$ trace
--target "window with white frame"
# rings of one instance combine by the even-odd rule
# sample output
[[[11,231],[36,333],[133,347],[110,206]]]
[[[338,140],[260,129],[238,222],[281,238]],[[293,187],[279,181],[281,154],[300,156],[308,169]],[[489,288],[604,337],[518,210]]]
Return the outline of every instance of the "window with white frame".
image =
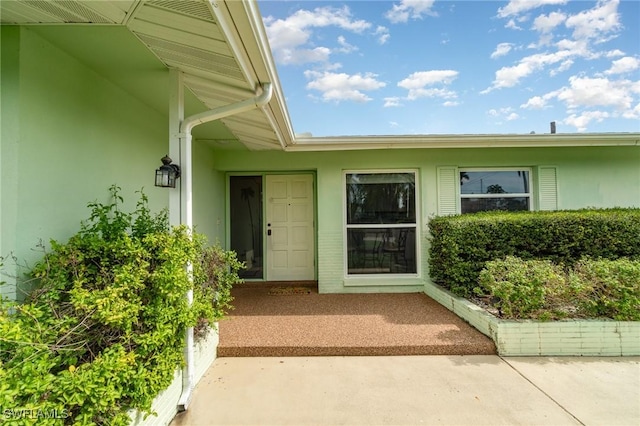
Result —
[[[469,213],[494,210],[517,211],[532,209],[531,180],[530,169],[522,168],[518,169],[459,169],[460,187],[460,207],[461,213]]]
[[[346,253],[347,271],[348,275],[369,274],[417,274],[417,256],[416,171],[345,172],[346,240]]]

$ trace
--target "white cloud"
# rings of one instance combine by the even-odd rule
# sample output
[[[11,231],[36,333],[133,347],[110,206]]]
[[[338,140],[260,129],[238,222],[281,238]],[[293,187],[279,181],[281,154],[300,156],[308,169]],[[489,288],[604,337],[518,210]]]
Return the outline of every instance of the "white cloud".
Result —
[[[527,101],[527,103],[520,105],[520,108],[527,109],[542,109],[546,107],[547,105],[547,98],[539,96],[534,96]]]
[[[513,111],[513,108],[509,107],[506,107],[498,109],[491,109],[487,111],[487,115],[492,116],[490,117],[498,118],[502,120],[511,121],[518,119],[519,115]]]
[[[640,118],[640,108],[637,101],[640,96],[640,81],[620,80],[612,80],[605,78],[597,78],[573,76],[569,78],[569,85],[543,95],[533,97],[519,107],[526,109],[541,109],[547,106],[548,101],[555,99],[565,104],[569,116],[562,122],[575,127],[580,131],[585,131],[589,123],[593,121],[598,122],[610,117],[618,117],[634,119]]]
[[[413,73],[401,81],[396,84],[400,87],[408,90],[407,99],[414,100],[423,97],[437,97],[447,99],[451,99],[457,96],[455,91],[443,88],[435,88],[429,86],[440,85],[447,85],[457,78],[459,72],[452,70],[432,70]]]
[[[529,44],[529,48],[537,48],[550,45],[554,36],[553,31],[563,24],[568,28],[573,30],[573,42],[588,41],[597,44],[607,41],[617,36],[617,32],[622,28],[618,8],[620,0],[598,0],[597,4],[592,8],[573,15],[568,15],[562,11],[558,11],[540,15],[534,19],[531,29],[539,33],[540,37],[538,42]],[[524,22],[528,17],[527,12],[542,6],[566,4],[568,0],[511,0],[506,6],[498,10],[498,18],[508,18],[505,28],[523,30],[517,23]]]
[[[401,0],[400,4],[394,4],[391,9],[385,13],[385,17],[392,23],[402,23],[406,22],[410,19],[422,19],[424,15],[437,16],[431,9],[435,0]]]
[[[613,61],[611,68],[605,71],[605,74],[611,75],[612,74],[621,74],[631,72],[636,70],[640,68],[640,58],[627,56],[617,60]]]
[[[506,6],[498,10],[498,17],[503,18],[509,17],[514,15],[518,15],[524,12],[527,12],[542,6],[549,5],[565,4],[568,0],[511,0]]]
[[[355,33],[360,34],[371,27],[371,23],[364,20],[353,19],[349,8],[345,6],[341,8],[329,7],[322,7],[311,10],[299,10],[285,19],[275,19],[271,17],[264,18],[265,28],[274,57],[277,62],[284,64],[298,64],[314,62],[327,62],[332,51],[330,48],[322,46],[312,46],[311,41],[314,28],[319,28],[332,26]]]
[[[561,121],[561,123],[576,127],[578,132],[583,132],[587,130],[587,126],[591,121],[602,122],[606,118],[610,118],[610,113],[603,111],[585,111],[579,114],[572,114]]]
[[[622,117],[628,119],[634,119],[639,120],[640,118],[640,103],[639,103],[632,109],[630,109],[624,112],[623,111]]]
[[[449,84],[458,76],[458,72],[453,70],[433,70],[429,71],[422,71],[413,73],[403,80],[398,83],[398,86],[408,89],[417,88],[427,85],[431,85],[440,83],[443,84]]]
[[[322,92],[322,101],[329,102],[329,101],[338,102],[345,101],[366,102],[373,100],[363,92],[380,89],[386,85],[385,83],[377,80],[377,75],[371,73],[350,75],[345,73],[341,73],[310,71],[306,71],[305,75],[310,81],[305,87]]]
[[[376,30],[375,30],[374,34],[378,39],[378,43],[382,45],[386,44],[390,37],[389,31],[387,27],[381,26],[377,26]]]
[[[520,80],[526,77],[536,71],[543,69],[545,66],[568,60],[573,53],[567,50],[563,50],[552,53],[536,54],[528,56],[520,60],[518,64],[514,66],[504,67],[496,71],[494,81],[490,87],[480,93],[484,94],[488,93],[493,90],[512,87],[518,84]]]
[[[534,20],[532,28],[536,31],[544,34],[550,32],[565,21],[566,15],[560,12],[553,12],[548,15],[540,15]]]
[[[537,48],[550,45],[552,43],[554,36],[553,31],[566,20],[566,14],[559,12],[552,12],[547,15],[540,15],[533,21],[532,29],[540,34],[538,43],[530,45],[531,48]]]
[[[357,51],[358,49],[357,47],[352,45],[347,42],[345,37],[340,35],[337,39],[338,43],[340,46],[340,48],[336,50],[342,53],[350,53],[354,51]]]
[[[610,67],[604,74],[595,72],[595,76],[624,74],[640,69],[640,59],[636,56],[627,56],[619,49],[603,50],[594,48],[599,44],[614,38],[622,28],[618,11],[620,0],[598,0],[595,5],[572,15],[563,10],[538,15],[531,24],[531,30],[539,35],[539,42],[529,44],[529,48],[537,49],[547,46],[547,51],[523,57],[514,63],[496,70],[495,77],[490,86],[479,93],[486,94],[495,90],[515,87],[525,79],[536,73],[547,71],[550,77],[555,77],[581,64],[577,60],[592,60],[604,58],[621,58],[612,62]],[[616,81],[580,75],[571,77],[567,86],[541,96],[534,96],[519,106],[524,109],[545,109],[553,98],[562,102],[573,117],[568,120],[582,130],[590,122],[603,117],[596,114],[581,114],[582,110],[605,109],[610,108],[609,114],[620,117],[637,115],[631,106],[637,103],[637,87],[640,83],[622,80]],[[508,19],[507,27],[520,28],[517,24],[532,10],[540,6],[565,4],[566,0],[514,0],[498,10],[498,17]],[[571,36],[552,44],[556,31],[563,26],[572,32]],[[490,57],[495,58],[512,51],[509,45],[500,44]]]
[[[308,63],[326,62],[329,60],[331,53],[330,49],[323,47],[318,47],[313,49],[281,49],[277,52],[278,56],[278,62],[283,64],[298,65]]]
[[[407,97],[408,100],[415,100],[419,98],[435,98],[452,99],[458,97],[455,91],[443,88],[417,88],[409,90]]]
[[[496,71],[494,81],[490,87],[482,92],[483,94],[495,89],[506,88],[515,86],[523,78],[529,75],[540,66],[530,61],[521,61],[518,65],[509,67],[504,67]]]
[[[569,28],[574,28],[573,37],[577,39],[595,39],[596,43],[608,40],[604,35],[619,30],[621,27],[617,10],[619,4],[619,0],[600,0],[594,8],[579,13],[568,18],[565,25]]]
[[[562,72],[569,70],[574,63],[574,60],[570,59],[568,59],[564,61],[558,67],[550,71],[549,73],[552,77]]]
[[[401,102],[401,98],[397,97],[386,97],[388,98],[384,98],[384,107],[399,107],[403,105]]]
[[[547,34],[541,34],[537,43],[530,43],[527,47],[530,49],[537,49],[551,44],[553,40],[553,34],[549,33]]]
[[[511,19],[505,24],[505,28],[517,30],[523,30],[523,28],[522,28],[515,23],[517,22],[513,19]]]
[[[459,102],[455,101],[445,101],[442,105],[446,107],[454,107],[459,105]]]
[[[590,49],[588,39],[577,40],[563,39],[553,45],[558,49],[554,52],[538,53],[524,57],[518,61],[515,65],[503,67],[496,71],[494,80],[489,88],[486,89],[479,93],[485,94],[497,89],[508,88],[516,86],[523,79],[536,72],[541,71],[550,66],[553,66],[559,63],[559,66],[549,72],[552,77],[571,68],[574,63],[576,58],[581,58],[589,60],[618,55],[623,52],[617,50],[605,52],[595,52]]]
[[[452,99],[458,96],[454,91],[440,87],[429,87],[436,85],[449,85],[458,75],[458,71],[450,70],[433,70],[431,71],[423,71],[415,72],[403,80],[398,83],[398,86],[408,90],[407,99],[412,100],[420,98],[435,98]]]
[[[613,49],[615,50],[607,51],[605,54],[606,57],[609,58],[615,57],[624,56],[624,52],[618,49]]]
[[[495,118],[495,123],[500,125],[507,121],[513,121],[518,119],[521,117],[510,107],[504,107],[506,108],[492,109],[489,110],[485,113],[490,117]]]
[[[556,92],[559,100],[564,101],[569,108],[604,106],[609,106],[622,111],[630,109],[633,102],[633,93],[640,94],[640,81],[633,82],[628,80],[611,80],[604,78],[600,78],[578,77],[574,76],[569,79],[570,86],[562,88]]]
[[[336,62],[334,63],[328,64],[322,67],[322,70],[325,71],[334,71],[342,68],[342,64],[338,62]]]
[[[507,54],[511,51],[513,47],[513,43],[508,43],[504,42],[506,43],[499,43],[494,51],[491,55],[490,57],[493,59],[503,56]]]

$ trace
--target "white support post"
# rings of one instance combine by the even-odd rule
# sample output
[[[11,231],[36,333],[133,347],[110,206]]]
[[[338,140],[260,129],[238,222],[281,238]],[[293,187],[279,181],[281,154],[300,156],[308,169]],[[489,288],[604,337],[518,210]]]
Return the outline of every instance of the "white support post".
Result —
[[[183,157],[181,151],[180,128],[182,122],[184,118],[184,94],[183,73],[175,69],[170,69],[169,74],[170,78],[169,103],[169,150],[168,154],[175,164],[179,164],[182,169]],[[184,184],[183,178],[177,179],[178,188],[169,190],[169,221],[171,226],[176,226],[182,224],[182,215],[181,188]]]

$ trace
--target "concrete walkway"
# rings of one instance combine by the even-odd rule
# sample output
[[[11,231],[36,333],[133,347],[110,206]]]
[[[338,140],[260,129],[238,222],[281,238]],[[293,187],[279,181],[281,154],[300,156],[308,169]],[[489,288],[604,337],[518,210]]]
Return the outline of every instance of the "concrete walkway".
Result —
[[[187,412],[179,414],[171,425],[497,425],[640,425],[640,357],[614,358],[577,358],[573,357],[535,358],[503,358],[493,355],[443,356],[310,357],[218,358],[200,382]]]

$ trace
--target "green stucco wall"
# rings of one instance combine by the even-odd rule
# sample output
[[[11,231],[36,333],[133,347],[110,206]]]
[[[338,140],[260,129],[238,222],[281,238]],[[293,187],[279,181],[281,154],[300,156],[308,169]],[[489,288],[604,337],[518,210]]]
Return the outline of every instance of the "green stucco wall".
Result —
[[[147,105],[74,57],[41,37],[33,30],[23,27],[2,26],[2,129],[0,170],[2,174],[0,215],[1,237],[1,256],[15,255],[19,265],[31,265],[42,256],[34,249],[40,241],[47,243],[51,239],[64,241],[78,230],[80,221],[89,217],[88,202],[109,202],[108,188],[114,184],[120,186],[125,200],[124,210],[132,210],[140,195],[135,193],[143,188],[148,197],[151,210],[155,212],[168,206],[169,190],[153,186],[154,171],[160,164],[160,158],[168,152],[168,104],[165,114]],[[214,201],[217,196],[223,199],[224,175],[212,169],[213,155],[207,147],[198,147],[193,171],[198,183],[194,186],[199,198],[194,207],[194,217],[199,230],[208,234],[210,239],[220,238],[208,215],[211,210],[224,221],[223,210]],[[23,273],[12,260],[4,265],[5,281],[13,282],[12,276]],[[15,286],[8,285],[1,288],[3,296],[15,297]]]
[[[0,28],[0,64],[1,68],[0,77],[0,226],[0,256],[8,256],[15,246],[16,242],[17,204],[17,164],[15,160],[17,153],[19,134],[19,83],[20,79],[18,63],[19,57],[19,29],[15,27],[4,27]],[[0,286],[0,296],[5,295],[15,298],[15,287],[10,285],[13,284],[16,271],[15,265],[8,259],[2,269],[4,274],[0,276],[0,281],[5,281],[10,284],[6,286]]]
[[[216,152],[216,169],[227,172],[252,172],[315,171],[317,175],[317,237],[318,279],[320,292],[414,291],[424,285],[428,273],[427,256],[427,220],[437,212],[437,199],[436,170],[440,166],[477,167],[521,167],[556,166],[558,177],[558,205],[560,209],[574,209],[588,207],[640,207],[640,146],[625,147],[537,148],[447,149],[417,149],[294,153],[276,152]],[[418,171],[420,222],[420,253],[422,261],[419,278],[396,279],[387,277],[376,279],[345,278],[343,230],[343,170],[367,170],[390,169],[414,169]]]
[[[196,140],[193,144],[193,218],[196,232],[206,235],[210,245],[219,244],[225,248],[225,176],[224,172],[215,169],[213,165],[216,157],[214,151],[207,143]]]

